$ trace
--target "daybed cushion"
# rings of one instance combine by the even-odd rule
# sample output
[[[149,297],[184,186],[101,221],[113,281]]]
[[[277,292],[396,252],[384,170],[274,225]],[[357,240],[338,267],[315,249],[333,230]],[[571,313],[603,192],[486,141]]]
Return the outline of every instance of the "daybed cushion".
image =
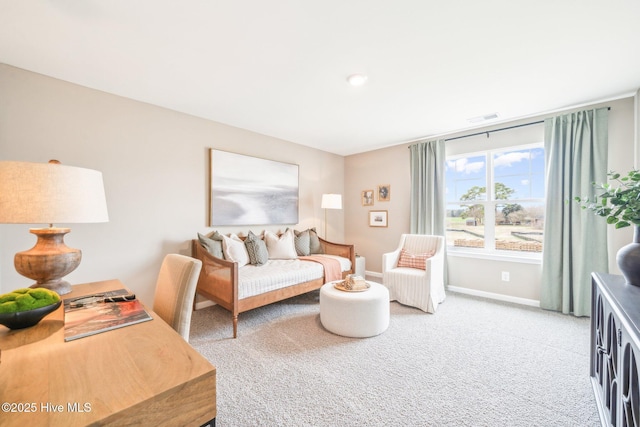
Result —
[[[241,299],[290,286],[323,277],[323,268],[321,264],[307,261],[303,261],[296,259],[270,259],[266,265],[262,266],[257,266],[247,265],[239,269],[238,274],[238,298]]]
[[[297,259],[282,260],[280,259],[276,260],[270,259],[266,265],[258,266],[248,264],[238,269],[238,298],[241,299],[305,282],[321,278],[324,276],[323,268],[321,264],[316,262]],[[341,270],[346,271],[351,268],[351,263],[349,259],[332,255],[322,255],[324,256],[336,259],[340,262]]]
[[[342,273],[343,272],[347,271],[352,268],[351,261],[347,258],[335,255],[326,254],[322,254],[322,256],[335,259],[339,261]]]

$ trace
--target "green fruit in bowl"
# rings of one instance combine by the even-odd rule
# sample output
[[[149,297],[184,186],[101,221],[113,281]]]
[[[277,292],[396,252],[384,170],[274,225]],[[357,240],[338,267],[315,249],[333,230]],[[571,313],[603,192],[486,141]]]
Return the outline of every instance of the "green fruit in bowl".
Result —
[[[0,296],[0,314],[5,313],[16,313],[35,309],[51,305],[60,301],[60,297],[56,292],[43,288],[23,288],[1,295]]]

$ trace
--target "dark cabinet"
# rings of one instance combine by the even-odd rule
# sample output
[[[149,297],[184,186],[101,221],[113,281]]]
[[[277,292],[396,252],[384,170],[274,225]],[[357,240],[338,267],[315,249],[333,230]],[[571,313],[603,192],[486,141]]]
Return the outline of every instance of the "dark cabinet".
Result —
[[[592,273],[591,360],[590,374],[602,425],[609,426],[640,427],[640,387],[638,367],[638,357],[640,357],[640,287],[626,284],[622,276],[599,273]]]

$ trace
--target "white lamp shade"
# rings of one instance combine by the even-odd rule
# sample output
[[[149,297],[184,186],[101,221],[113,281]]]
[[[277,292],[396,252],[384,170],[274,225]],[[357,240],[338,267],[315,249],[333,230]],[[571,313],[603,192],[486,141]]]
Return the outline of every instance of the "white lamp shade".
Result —
[[[322,197],[321,208],[326,209],[342,209],[342,198],[341,194],[323,194]]]
[[[108,215],[102,175],[99,171],[53,163],[35,163],[8,161],[0,161],[0,223],[42,224],[79,223],[89,223],[108,222]]]

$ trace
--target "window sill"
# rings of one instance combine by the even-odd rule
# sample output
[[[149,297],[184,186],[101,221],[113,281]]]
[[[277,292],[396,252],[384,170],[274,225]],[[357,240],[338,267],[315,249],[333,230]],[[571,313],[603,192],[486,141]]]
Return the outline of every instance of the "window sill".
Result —
[[[495,251],[491,252],[483,250],[458,249],[447,247],[447,256],[450,257],[473,258],[478,259],[485,259],[498,261],[531,264],[542,264],[542,253],[512,253],[504,251]]]

